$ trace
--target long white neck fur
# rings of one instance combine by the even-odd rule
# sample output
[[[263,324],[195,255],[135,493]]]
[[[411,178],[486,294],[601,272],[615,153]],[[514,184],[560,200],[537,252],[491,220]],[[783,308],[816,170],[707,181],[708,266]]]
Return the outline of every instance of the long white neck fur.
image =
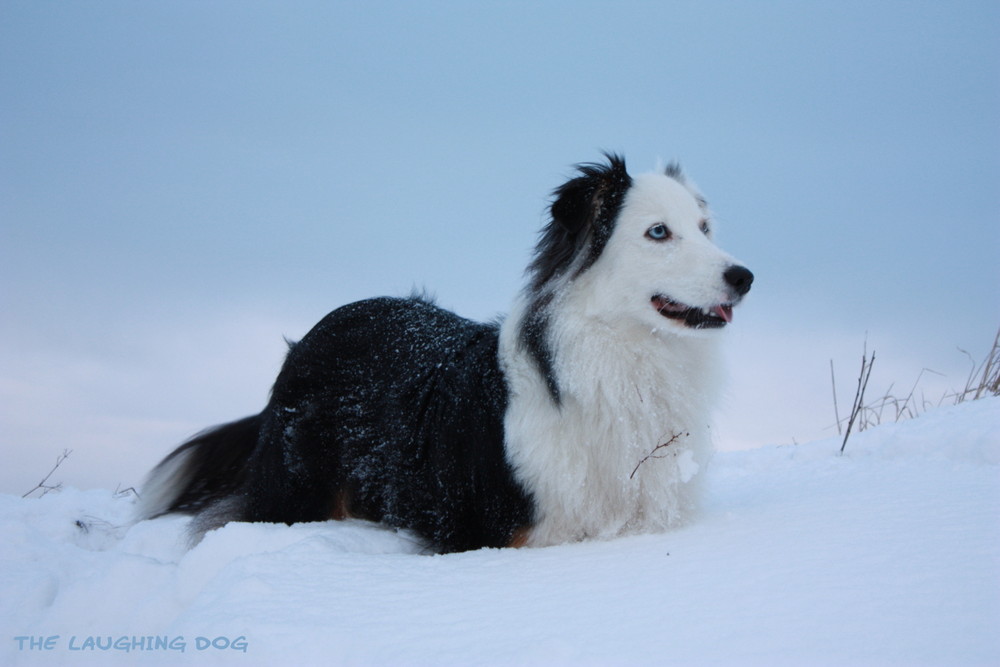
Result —
[[[528,541],[534,547],[587,538],[607,538],[623,534],[657,531],[683,524],[696,509],[701,479],[711,456],[710,426],[707,422],[719,383],[717,336],[691,336],[674,334],[668,321],[658,331],[637,323],[607,322],[581,296],[592,292],[579,286],[563,292],[562,301],[552,303],[547,336],[560,392],[559,404],[554,400],[534,360],[519,341],[520,323],[528,307],[527,296],[519,297],[501,330],[500,355],[511,395],[505,419],[506,452],[520,482],[534,495],[538,514]]]

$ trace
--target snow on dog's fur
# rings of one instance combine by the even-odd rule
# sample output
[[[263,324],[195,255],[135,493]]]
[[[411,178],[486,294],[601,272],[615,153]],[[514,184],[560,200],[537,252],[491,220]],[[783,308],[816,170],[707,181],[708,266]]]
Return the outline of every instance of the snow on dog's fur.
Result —
[[[232,520],[293,522],[358,517],[414,531],[436,550],[453,551],[487,546],[540,545],[664,529],[684,522],[696,506],[699,484],[710,454],[709,422],[719,383],[718,331],[732,320],[732,309],[750,289],[753,274],[712,243],[713,223],[705,201],[676,167],[632,178],[620,157],[609,154],[607,163],[582,165],[577,176],[558,189],[523,290],[503,324],[478,324],[461,318],[420,298],[363,300],[332,312],[291,349],[263,413],[203,433],[172,452],[150,475],[143,498],[143,518],[176,511],[196,514],[196,533]]]

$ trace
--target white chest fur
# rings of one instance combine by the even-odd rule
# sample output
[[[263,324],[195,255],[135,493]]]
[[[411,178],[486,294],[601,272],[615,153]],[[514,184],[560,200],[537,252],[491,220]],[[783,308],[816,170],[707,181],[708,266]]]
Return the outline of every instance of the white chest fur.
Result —
[[[502,331],[500,354],[511,394],[505,421],[507,455],[521,483],[533,493],[537,508],[536,523],[527,543],[539,546],[587,538],[605,538],[628,533],[657,531],[684,523],[696,508],[701,479],[711,455],[709,423],[718,377],[715,339],[679,336],[637,325],[630,329],[588,318],[584,309],[557,308],[549,333],[561,401],[556,404],[535,364],[517,340],[517,322],[523,310],[517,306]]]

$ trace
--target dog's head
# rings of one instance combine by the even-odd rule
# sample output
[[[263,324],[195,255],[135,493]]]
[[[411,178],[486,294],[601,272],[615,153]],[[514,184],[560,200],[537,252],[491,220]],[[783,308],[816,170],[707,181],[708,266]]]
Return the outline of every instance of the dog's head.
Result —
[[[559,282],[568,288],[570,283],[586,292],[584,307],[594,316],[608,321],[639,320],[654,329],[684,334],[719,329],[732,322],[733,308],[750,290],[754,274],[713,243],[714,224],[705,200],[674,165],[661,172],[630,177],[620,156],[607,155],[608,163],[580,165],[578,176],[556,190],[549,224],[544,229],[530,270],[532,291],[540,295]]]

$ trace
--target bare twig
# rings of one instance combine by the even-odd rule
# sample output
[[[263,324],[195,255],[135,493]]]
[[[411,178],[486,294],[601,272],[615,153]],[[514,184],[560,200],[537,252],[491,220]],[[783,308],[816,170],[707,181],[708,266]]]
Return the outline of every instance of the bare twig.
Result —
[[[943,375],[929,368],[922,368],[905,398],[893,395],[894,383],[882,395],[864,404],[864,393],[875,357],[874,353],[868,358],[866,341],[857,391],[850,415],[847,433],[843,433],[837,398],[833,360],[830,361],[830,373],[838,435],[844,435],[840,451],[843,452],[852,429],[861,432],[868,428],[880,425],[886,415],[886,410],[891,410],[888,418],[893,418],[895,422],[918,417],[929,409],[947,404],[956,404],[988,396],[1000,396],[1000,329],[998,329],[991,349],[986,358],[979,364],[969,352],[959,348],[960,352],[969,359],[970,369],[964,389],[946,391],[936,404],[928,400],[921,390],[918,396],[918,389],[926,374]]]
[[[833,359],[831,357],[830,362],[830,370],[833,399],[834,408],[835,412],[836,424],[838,431],[838,435],[842,435],[841,421],[839,416],[839,412],[835,380]]]
[[[133,487],[129,487],[122,489],[120,482],[113,493],[113,497],[116,498],[124,497],[130,495],[134,495],[138,499],[142,498],[141,497],[138,491]]]
[[[666,457],[666,454],[657,454],[657,452],[668,447],[673,444],[682,436],[688,436],[690,433],[685,432],[683,433],[675,433],[670,439],[663,443],[656,445],[635,467],[629,477],[630,480],[633,479],[640,466],[651,458],[657,459]]]
[[[843,453],[848,439],[856,419],[861,412],[864,406],[864,392],[867,385],[875,358],[874,350],[869,360],[866,349],[863,353],[861,368],[855,397],[840,451],[841,455]]]
[[[991,349],[984,361],[977,367],[974,362],[964,390],[956,396],[956,403],[960,403],[969,398],[971,393],[971,400],[977,400],[985,395],[1000,395],[1000,329],[998,329]],[[967,356],[972,360],[972,356],[967,352],[960,350]]]
[[[40,496],[41,497],[51,491],[57,490],[62,487],[61,483],[50,485],[47,484],[48,479],[69,456],[73,450],[65,449],[62,454],[58,456],[55,464],[51,469],[34,488],[33,488],[21,496],[25,498],[39,489],[43,490]]]
[[[923,401],[924,405],[920,407],[916,406],[915,396],[917,388],[922,379],[924,373],[930,373],[941,376],[942,374],[928,368],[922,368],[911,388],[911,389],[904,402],[904,406],[910,405],[909,414],[910,418],[919,416],[921,407],[926,411],[926,400]],[[900,421],[900,413],[897,413],[897,421]]]

